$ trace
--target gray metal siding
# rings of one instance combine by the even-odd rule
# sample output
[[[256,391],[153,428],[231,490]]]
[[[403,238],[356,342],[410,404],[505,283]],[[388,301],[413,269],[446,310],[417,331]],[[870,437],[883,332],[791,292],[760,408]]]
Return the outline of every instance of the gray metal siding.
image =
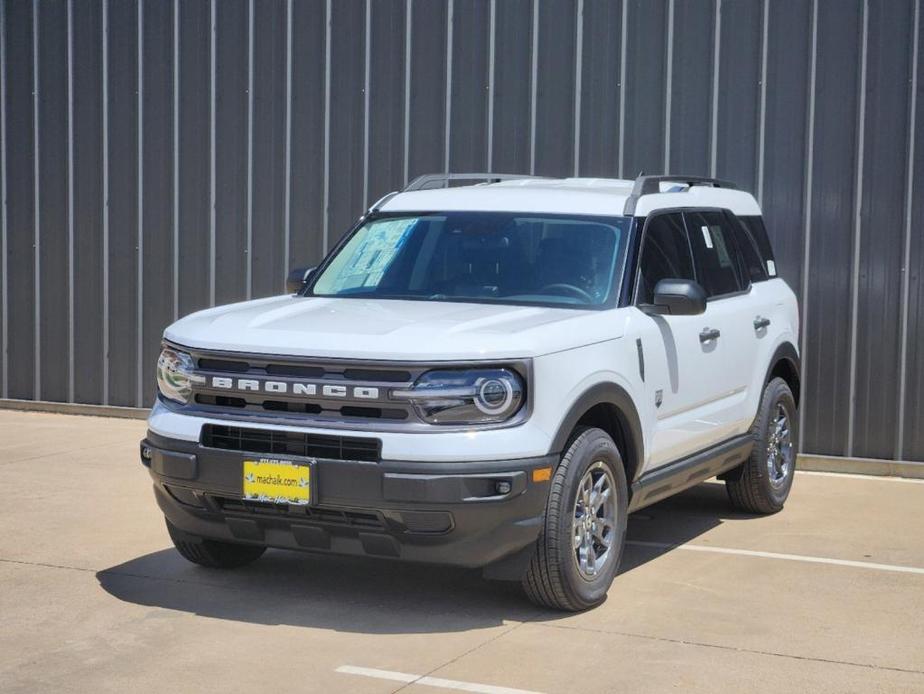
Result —
[[[66,163],[68,159],[67,36],[67,6],[63,0],[38,3],[38,131],[39,136],[37,188],[38,216],[38,249],[40,256],[39,291],[39,379],[41,386],[37,397],[52,400],[66,400],[68,396],[68,332],[69,326],[68,303],[68,179]]]
[[[627,79],[625,87],[625,120],[621,174],[632,178],[640,172],[652,173],[663,170],[665,103],[667,12],[667,0],[625,0],[627,4]]]
[[[725,1],[722,5],[717,125],[720,135],[717,141],[716,176],[735,181],[740,187],[756,192],[759,121],[759,96],[761,73],[761,29],[762,3]]]
[[[368,151],[368,204],[373,203],[394,188],[394,182],[404,179],[404,110],[406,6],[405,0],[385,0],[371,5],[370,86],[370,121]]]
[[[819,2],[814,137],[812,195],[812,238],[809,281],[804,301],[809,318],[806,325],[804,426],[803,449],[845,455],[848,448],[851,312],[853,240],[860,48],[862,28],[860,2],[852,2],[854,11],[845,11],[844,2]],[[767,210],[768,221],[772,224],[771,211]]]
[[[106,208],[108,218],[109,240],[105,255],[104,283],[108,285],[108,301],[109,315],[105,317],[108,333],[104,366],[108,374],[108,392],[103,393],[110,405],[134,406],[140,397],[137,391],[138,349],[138,323],[136,319],[138,295],[137,272],[138,171],[137,24],[138,0],[112,2],[105,8],[108,14],[107,49],[108,97],[108,196]],[[94,375],[95,360],[79,365]]]
[[[796,3],[777,3],[769,15],[767,50],[765,132],[762,205],[773,212],[772,226],[775,256],[792,288],[801,299],[803,295],[801,268],[805,246],[804,220],[806,200],[805,192],[807,139],[812,40],[812,8],[809,2]]]
[[[412,0],[411,45],[410,139],[408,143],[408,173],[410,178],[424,173],[445,170],[444,154],[445,144],[446,105],[445,90],[447,47],[447,4],[442,2],[428,2],[424,0]],[[362,210],[355,206],[353,218]]]
[[[917,36],[914,46],[917,50],[910,62],[916,82],[911,83],[915,119],[908,148],[914,155],[910,168],[911,175],[906,190],[908,210],[906,245],[908,249],[908,258],[904,266],[908,277],[907,325],[905,344],[904,435],[902,458],[909,460],[924,460],[924,402],[924,350],[918,346],[924,345],[924,234],[919,232],[924,226],[924,119],[924,89],[921,81],[924,76],[924,23],[921,19],[922,9],[922,0],[916,0]]]
[[[730,177],[760,197],[780,270],[802,299],[804,363],[803,449],[813,453],[924,460],[924,357],[916,346],[924,340],[924,183],[921,0],[343,0],[2,0],[3,99],[0,144],[4,192],[0,315],[0,396],[121,405],[148,404],[153,394],[153,367],[164,325],[201,307],[276,293],[289,266],[317,263],[369,204],[416,174],[447,169],[611,176],[664,171]]]
[[[252,221],[253,229],[259,230],[259,243],[252,243],[251,256],[254,298],[279,294],[286,271],[284,265],[285,243],[284,233],[285,179],[286,49],[286,5],[284,0],[260,1],[260,11],[254,14],[253,96],[253,171],[252,192],[253,200]]]
[[[184,315],[208,306],[210,301],[210,173],[211,169],[210,124],[210,108],[211,73],[210,64],[211,34],[210,0],[183,0],[179,5],[179,60],[182,67],[176,87],[181,107],[178,134],[177,189],[178,235],[178,314]]]
[[[902,272],[896,270],[901,268],[905,233],[905,189],[906,167],[902,165],[907,149],[908,133],[910,65],[907,48],[912,43],[913,5],[912,0],[894,0],[887,6],[872,4],[869,9],[866,105],[863,142],[865,149],[860,223],[857,324],[853,454],[860,457],[889,458],[896,456],[896,436],[898,429],[898,387],[901,352],[899,329],[902,306]]]
[[[144,111],[141,145],[143,187],[141,197],[140,233],[143,251],[143,267],[140,275],[143,306],[141,364],[139,372],[139,398],[141,402],[149,402],[153,392],[154,367],[159,351],[159,341],[164,326],[173,319],[173,110],[173,3],[142,0],[143,55],[141,96]]]
[[[6,279],[8,340],[7,356],[9,367],[7,389],[8,397],[25,399],[40,398],[35,389],[36,351],[35,333],[36,319],[35,302],[35,182],[33,176],[35,168],[34,107],[33,4],[32,0],[18,0],[5,4],[6,130],[6,172],[7,266],[9,275]]]
[[[534,172],[538,175],[570,175],[574,170],[574,127],[576,18],[575,3],[565,0],[545,0],[539,3],[537,44],[539,51],[536,59],[537,73],[536,94]]]
[[[326,18],[324,0],[310,0],[292,5],[293,25],[292,70],[292,129],[290,195],[291,200],[290,235],[290,264],[317,264],[323,254],[324,204],[324,173],[325,65]]]
[[[532,25],[533,3],[528,0],[501,0],[496,3],[495,54],[495,85],[493,125],[492,171],[527,173],[530,167],[531,67]]]
[[[670,96],[671,106],[668,116],[670,120],[669,152],[668,157],[670,171],[710,171],[710,141],[708,137],[689,137],[690,132],[709,133],[711,122],[714,35],[715,27],[715,4],[711,2],[675,2]]]
[[[608,0],[584,0],[582,55],[577,57],[581,62],[581,106],[579,162],[579,174],[587,176],[611,175],[618,160],[619,134],[618,127],[620,92],[619,80],[621,49],[621,9],[619,4]]]
[[[489,33],[490,8],[488,0],[454,0],[452,53],[452,80],[450,98],[451,112],[449,120],[450,133],[448,154],[449,168],[455,171],[487,171],[487,133]]]
[[[100,402],[104,396],[103,384],[99,376],[104,349],[103,340],[103,274],[101,270],[103,255],[103,226],[104,204],[102,109],[103,105],[100,75],[102,68],[102,47],[99,39],[102,29],[102,6],[71,0],[70,6],[72,17],[72,74],[71,107],[73,140],[71,144],[72,167],[73,173],[70,183],[72,190],[72,265],[69,279],[72,289],[70,330],[72,337],[72,397],[76,402]],[[78,365],[92,365],[93,368],[77,368]],[[56,284],[49,280],[48,287]],[[67,270],[61,277],[68,277]]]

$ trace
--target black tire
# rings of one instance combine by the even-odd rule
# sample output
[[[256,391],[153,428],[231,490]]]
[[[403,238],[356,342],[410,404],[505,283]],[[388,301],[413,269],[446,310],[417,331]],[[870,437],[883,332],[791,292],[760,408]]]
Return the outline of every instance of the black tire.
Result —
[[[246,565],[260,558],[266,550],[264,546],[238,544],[203,538],[178,529],[170,521],[166,520],[167,529],[174,546],[181,555],[189,561],[208,568],[219,569],[232,569]]]
[[[750,432],[754,440],[754,447],[748,460],[725,476],[726,488],[730,501],[735,508],[748,513],[769,514],[781,511],[790,492],[794,476],[799,437],[797,407],[792,393],[787,383],[782,378],[774,378],[765,386],[757,416]],[[786,414],[790,435],[790,461],[783,476],[778,465],[771,470],[772,438],[776,420],[781,410]]]
[[[577,432],[571,441],[553,477],[543,526],[523,582],[523,587],[529,599],[537,605],[563,611],[582,611],[602,603],[617,572],[624,548],[627,519],[627,486],[623,461],[618,449],[609,435],[601,429],[589,428]],[[609,535],[610,541],[609,550],[598,573],[590,580],[582,574],[573,544],[574,538],[575,505],[578,500],[579,487],[586,473],[600,461],[610,473],[616,495],[613,511],[615,523]],[[605,474],[603,467],[597,466],[595,474]]]

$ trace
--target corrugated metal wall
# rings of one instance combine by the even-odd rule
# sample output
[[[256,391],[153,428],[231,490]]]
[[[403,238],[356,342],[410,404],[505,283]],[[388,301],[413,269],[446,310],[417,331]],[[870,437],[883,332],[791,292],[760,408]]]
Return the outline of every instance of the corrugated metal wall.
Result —
[[[450,169],[614,176],[666,170],[731,178],[761,198],[782,273],[801,296],[805,321],[804,450],[813,453],[924,461],[924,353],[916,348],[924,337],[924,137],[921,124],[922,0],[2,0],[2,250],[1,397],[134,406],[149,403],[161,330],[174,318],[207,305],[278,293],[288,266],[317,261],[370,202],[419,173]]]

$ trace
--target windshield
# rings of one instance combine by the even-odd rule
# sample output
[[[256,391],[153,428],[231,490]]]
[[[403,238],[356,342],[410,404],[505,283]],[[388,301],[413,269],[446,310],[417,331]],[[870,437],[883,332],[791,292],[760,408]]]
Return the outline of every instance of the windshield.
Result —
[[[487,212],[461,212],[381,217],[370,220],[360,227],[324,266],[312,285],[310,295],[369,298],[483,302],[585,307],[609,305],[615,300],[621,278],[630,218],[610,218]]]

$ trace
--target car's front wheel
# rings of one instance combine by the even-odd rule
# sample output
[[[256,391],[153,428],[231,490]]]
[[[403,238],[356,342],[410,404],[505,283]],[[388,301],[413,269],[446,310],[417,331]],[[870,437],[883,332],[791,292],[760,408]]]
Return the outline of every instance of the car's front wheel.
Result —
[[[602,602],[617,572],[624,547],[627,516],[627,486],[622,458],[612,438],[601,429],[587,428],[573,438],[553,477],[543,526],[523,583],[526,594],[535,604],[561,610],[578,611],[590,608]]]
[[[200,537],[181,530],[166,519],[167,529],[174,546],[181,555],[189,561],[208,568],[227,569],[236,568],[251,563],[262,556],[267,548],[256,545],[248,545],[224,542]]]

